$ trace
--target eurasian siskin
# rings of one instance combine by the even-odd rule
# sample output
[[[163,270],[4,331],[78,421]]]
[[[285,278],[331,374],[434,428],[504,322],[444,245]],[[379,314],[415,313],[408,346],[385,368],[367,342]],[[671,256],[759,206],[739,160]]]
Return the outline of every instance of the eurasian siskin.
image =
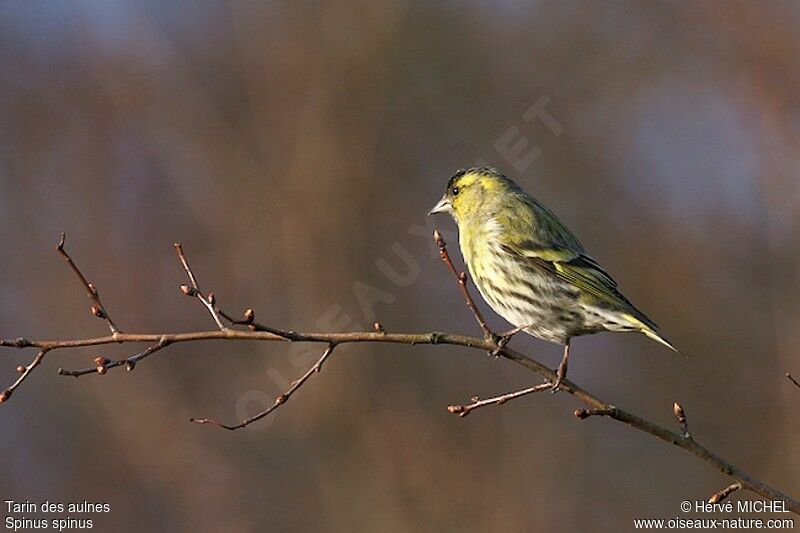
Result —
[[[497,170],[489,167],[475,167],[458,171],[448,182],[445,194],[429,214],[446,212],[452,215],[458,225],[460,248],[473,280],[484,300],[499,314],[519,329],[539,338],[563,345],[564,353],[553,388],[556,389],[566,374],[571,337],[607,331],[630,331],[639,332],[675,351],[674,347],[660,332],[656,324],[635,307],[620,291],[616,282],[586,251],[578,239],[554,213]]]

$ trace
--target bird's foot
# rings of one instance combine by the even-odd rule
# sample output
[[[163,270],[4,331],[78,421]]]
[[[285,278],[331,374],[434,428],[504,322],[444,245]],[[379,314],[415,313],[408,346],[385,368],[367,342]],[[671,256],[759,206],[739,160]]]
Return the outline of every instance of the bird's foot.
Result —
[[[525,329],[531,326],[533,324],[528,324],[523,326],[519,326],[500,334],[493,334],[486,340],[489,340],[497,347],[488,354],[498,357],[503,348],[507,345],[514,336]]]
[[[494,343],[495,348],[488,352],[487,351],[488,355],[498,358],[505,347],[511,339],[511,336],[505,335],[500,335],[494,334],[488,339],[493,345]]]
[[[557,393],[562,382],[565,378],[567,374],[568,367],[569,349],[569,342],[565,346],[564,353],[561,361],[557,369],[556,374],[556,378],[554,382],[552,382],[551,389],[551,393]]]

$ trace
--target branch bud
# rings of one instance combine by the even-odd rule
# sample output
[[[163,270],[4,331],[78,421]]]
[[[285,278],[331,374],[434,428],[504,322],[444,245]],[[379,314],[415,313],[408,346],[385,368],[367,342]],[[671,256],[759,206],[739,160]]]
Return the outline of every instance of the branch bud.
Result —
[[[13,391],[11,389],[7,389],[1,393],[0,394],[0,403],[2,403],[8,400],[11,396]]]
[[[386,331],[381,323],[376,321],[373,325],[374,331],[378,333],[384,334],[387,332]]]
[[[88,283],[88,288],[91,293],[94,297],[98,297],[99,295],[98,291],[95,285],[91,283]]]
[[[215,305],[216,301],[215,295],[213,293],[209,293],[207,297],[207,301],[213,306]]]
[[[96,370],[98,374],[105,374],[107,370],[106,365],[110,363],[109,359],[103,356],[99,356],[94,359],[94,363],[96,364]]]
[[[678,421],[682,426],[686,424],[687,420],[685,414],[685,412],[681,405],[677,402],[674,402],[673,407],[673,411],[674,415]]]
[[[581,420],[586,418],[590,416],[590,414],[588,410],[584,409],[577,409],[573,412],[574,416]]]
[[[674,402],[673,407],[673,413],[681,427],[683,433],[683,437],[688,439],[692,438],[688,428],[688,424],[687,419],[685,412],[683,408],[678,402]]]
[[[185,295],[188,296],[192,297],[197,295],[197,290],[193,287],[190,286],[186,284],[182,284],[180,287],[181,292]]]
[[[106,318],[106,313],[100,308],[96,306],[92,306],[91,308],[91,312],[95,317],[102,318]]]
[[[255,315],[253,309],[249,308],[245,310],[243,317],[246,324],[252,324],[255,318]]]
[[[22,348],[27,347],[31,345],[31,342],[27,339],[23,337],[18,337],[13,340],[13,346],[16,348]]]
[[[439,248],[443,248],[447,245],[446,244],[439,230],[437,228],[433,233],[433,237],[436,243]]]
[[[17,372],[21,373],[20,374],[24,373],[27,369],[24,365],[20,365],[16,367]]]
[[[463,405],[451,405],[447,407],[449,413],[456,414],[460,417],[468,416],[469,412]]]
[[[135,368],[136,363],[133,361],[126,361],[125,366],[125,370],[129,372],[134,370]]]

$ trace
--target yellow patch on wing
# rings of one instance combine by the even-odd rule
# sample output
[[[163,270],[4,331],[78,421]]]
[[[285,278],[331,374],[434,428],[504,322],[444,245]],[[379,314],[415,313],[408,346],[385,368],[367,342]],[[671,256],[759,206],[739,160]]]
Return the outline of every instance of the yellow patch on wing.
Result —
[[[601,270],[593,268],[578,267],[567,263],[556,261],[552,263],[558,276],[599,299],[614,304],[619,304],[623,303],[618,295],[616,282]]]

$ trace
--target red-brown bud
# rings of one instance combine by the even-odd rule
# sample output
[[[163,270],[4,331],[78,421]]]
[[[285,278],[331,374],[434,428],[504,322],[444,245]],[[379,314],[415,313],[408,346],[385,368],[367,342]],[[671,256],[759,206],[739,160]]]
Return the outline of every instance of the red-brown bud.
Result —
[[[255,315],[253,309],[249,308],[244,312],[244,317],[245,323],[250,324],[254,321],[255,317]]]
[[[24,373],[27,369],[28,368],[23,365],[20,365],[16,367],[17,372],[22,373]]]
[[[459,417],[463,417],[467,416],[470,412],[465,406],[461,405],[451,405],[447,408],[450,413],[459,415]]]
[[[678,402],[674,402],[673,407],[673,411],[674,415],[680,424],[685,424],[687,420],[685,414],[685,412],[683,408]]]
[[[186,284],[182,284],[180,287],[181,292],[185,295],[188,296],[196,296],[197,292],[195,288],[190,286]]]
[[[445,246],[446,244],[441,234],[437,228],[433,233],[433,237],[437,245],[441,248]]]

